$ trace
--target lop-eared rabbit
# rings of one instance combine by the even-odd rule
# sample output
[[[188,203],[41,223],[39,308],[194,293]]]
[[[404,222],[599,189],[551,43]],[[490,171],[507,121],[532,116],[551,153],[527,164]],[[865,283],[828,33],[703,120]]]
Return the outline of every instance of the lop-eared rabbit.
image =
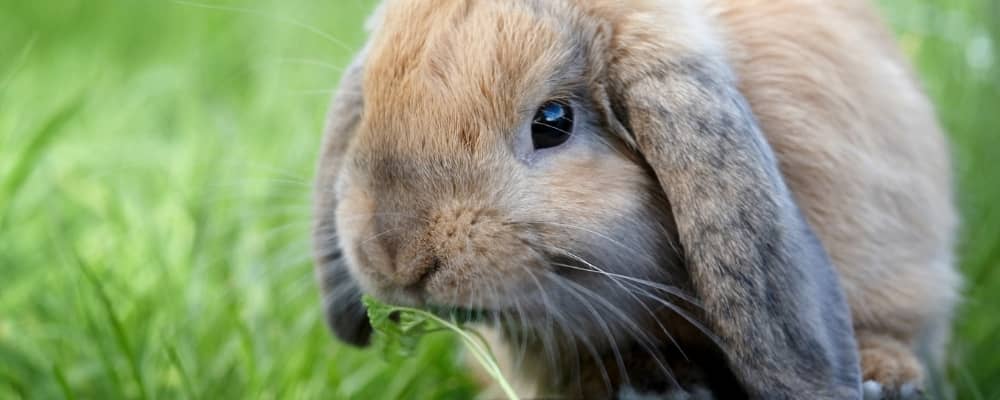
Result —
[[[591,398],[847,399],[873,395],[899,399],[919,396],[931,372],[941,367],[960,280],[953,266],[954,212],[948,147],[932,108],[871,3],[854,0],[386,0],[369,21],[370,39],[345,73],[332,105],[316,181],[314,243],[325,311],[335,333],[347,343],[366,345],[371,333],[360,298],[365,292],[389,303],[429,308],[482,326],[524,397]]]

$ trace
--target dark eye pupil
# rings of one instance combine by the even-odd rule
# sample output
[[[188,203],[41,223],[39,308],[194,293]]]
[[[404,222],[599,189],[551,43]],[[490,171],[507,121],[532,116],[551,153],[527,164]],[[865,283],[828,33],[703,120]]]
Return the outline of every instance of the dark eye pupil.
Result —
[[[565,104],[554,101],[550,101],[541,106],[534,119],[531,127],[534,146],[536,150],[544,149],[558,146],[564,143],[570,138],[573,128],[573,112],[571,107]]]

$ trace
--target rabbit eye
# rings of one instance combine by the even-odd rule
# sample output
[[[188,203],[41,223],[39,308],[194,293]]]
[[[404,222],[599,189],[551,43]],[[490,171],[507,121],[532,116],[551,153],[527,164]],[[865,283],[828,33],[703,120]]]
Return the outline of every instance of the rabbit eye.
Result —
[[[571,136],[574,124],[572,108],[568,105],[557,101],[549,101],[541,106],[534,117],[531,128],[532,130],[532,138],[535,150],[539,150],[558,146],[566,142]]]

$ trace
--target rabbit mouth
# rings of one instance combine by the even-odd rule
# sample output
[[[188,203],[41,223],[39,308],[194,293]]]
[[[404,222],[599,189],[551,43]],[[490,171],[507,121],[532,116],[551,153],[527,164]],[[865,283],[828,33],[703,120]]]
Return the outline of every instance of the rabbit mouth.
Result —
[[[439,316],[455,322],[464,323],[469,323],[486,322],[494,320],[499,316],[500,312],[493,310],[482,308],[470,308],[464,307],[432,305],[426,306],[427,310]]]

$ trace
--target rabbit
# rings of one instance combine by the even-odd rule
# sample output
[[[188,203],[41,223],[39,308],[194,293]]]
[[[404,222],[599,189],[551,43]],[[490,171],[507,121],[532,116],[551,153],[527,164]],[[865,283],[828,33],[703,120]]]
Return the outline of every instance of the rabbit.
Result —
[[[726,398],[783,399],[913,398],[925,391],[931,373],[941,370],[961,280],[953,264],[956,224],[948,144],[931,105],[871,3],[852,0],[384,0],[369,21],[370,38],[343,75],[330,110],[316,176],[313,237],[316,269],[328,324],[341,341],[366,346],[372,333],[360,298],[365,292],[390,303],[436,310],[484,327],[521,395],[572,398]]]

